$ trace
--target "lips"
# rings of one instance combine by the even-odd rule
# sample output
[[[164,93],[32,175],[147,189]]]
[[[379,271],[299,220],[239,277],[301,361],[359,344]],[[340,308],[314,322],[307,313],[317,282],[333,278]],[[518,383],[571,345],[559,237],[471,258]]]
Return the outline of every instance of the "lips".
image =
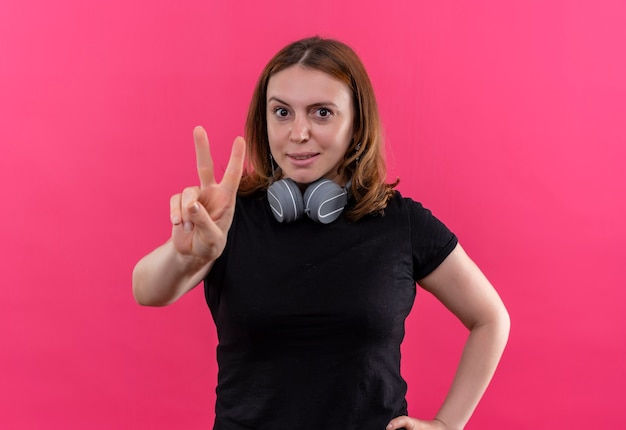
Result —
[[[317,158],[321,153],[305,152],[307,153],[291,153],[286,155],[288,160],[291,165],[297,168],[308,168],[312,166],[316,162]]]
[[[288,158],[289,157],[296,160],[306,160],[314,157],[318,155],[317,153],[297,153],[295,154],[288,154]]]

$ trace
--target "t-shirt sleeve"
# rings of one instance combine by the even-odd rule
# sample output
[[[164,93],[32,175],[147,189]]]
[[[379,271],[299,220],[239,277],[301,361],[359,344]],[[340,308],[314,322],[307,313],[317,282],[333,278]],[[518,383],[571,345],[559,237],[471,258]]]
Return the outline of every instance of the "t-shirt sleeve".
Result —
[[[410,199],[405,199],[408,208],[411,233],[412,252],[413,264],[413,274],[414,280],[418,281],[428,275],[433,271],[441,264],[457,245],[458,241],[456,235],[449,230],[442,222],[433,215],[431,211],[423,207],[421,204]]]

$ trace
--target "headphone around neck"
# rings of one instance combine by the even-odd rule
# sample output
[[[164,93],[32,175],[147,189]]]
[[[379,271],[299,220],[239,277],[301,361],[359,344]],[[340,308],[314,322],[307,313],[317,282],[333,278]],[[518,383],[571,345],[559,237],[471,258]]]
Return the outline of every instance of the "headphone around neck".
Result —
[[[275,182],[269,186],[267,193],[269,204],[276,219],[280,222],[291,222],[300,218],[305,212],[310,219],[319,223],[328,224],[336,220],[342,212],[348,201],[348,190],[350,186],[350,182],[343,188],[331,180],[327,179],[320,179],[310,184],[303,195],[298,186],[293,180],[287,178]]]

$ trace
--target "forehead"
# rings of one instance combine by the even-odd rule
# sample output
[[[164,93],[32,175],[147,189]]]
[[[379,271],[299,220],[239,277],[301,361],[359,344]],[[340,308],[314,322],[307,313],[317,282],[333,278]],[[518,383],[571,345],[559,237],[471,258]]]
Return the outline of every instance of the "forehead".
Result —
[[[293,65],[271,76],[268,82],[267,93],[268,100],[273,97],[279,98],[285,101],[301,101],[320,99],[327,99],[336,103],[349,103],[351,99],[351,90],[345,83],[327,73],[320,70],[308,68],[298,65]]]

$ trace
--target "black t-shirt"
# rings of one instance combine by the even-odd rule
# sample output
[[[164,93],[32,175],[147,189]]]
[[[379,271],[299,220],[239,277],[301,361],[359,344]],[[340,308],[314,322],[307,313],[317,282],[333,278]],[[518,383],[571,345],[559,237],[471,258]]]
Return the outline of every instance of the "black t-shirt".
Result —
[[[332,224],[322,225],[305,218],[289,224],[278,223],[271,213],[264,192],[250,197],[239,197],[226,248],[205,280],[205,295],[217,328],[219,343],[217,350],[218,378],[215,430],[279,429],[383,429],[392,417],[407,414],[406,385],[400,374],[400,345],[404,336],[404,322],[414,302],[417,281],[432,272],[456,246],[457,238],[423,206],[396,193],[382,215],[367,216],[357,222],[350,222],[343,215]]]

